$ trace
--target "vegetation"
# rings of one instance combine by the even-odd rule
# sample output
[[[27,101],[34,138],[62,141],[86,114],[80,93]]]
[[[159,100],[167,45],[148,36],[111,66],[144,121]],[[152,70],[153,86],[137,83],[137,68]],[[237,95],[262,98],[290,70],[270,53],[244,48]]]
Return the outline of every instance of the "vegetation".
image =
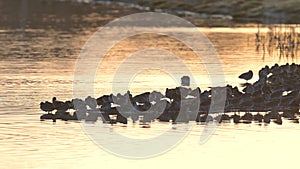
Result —
[[[300,3],[298,0],[288,0],[284,1],[276,0],[237,0],[221,0],[223,1],[215,0],[185,0],[181,1],[175,0],[116,0],[119,1],[137,4],[141,6],[147,6],[153,10],[157,9],[178,10],[184,10],[202,14],[214,14],[229,15],[233,17],[234,22],[243,23],[247,22],[272,23],[284,23],[288,24],[293,23],[300,23],[300,13],[299,9]],[[103,1],[101,0],[95,0],[98,1]]]

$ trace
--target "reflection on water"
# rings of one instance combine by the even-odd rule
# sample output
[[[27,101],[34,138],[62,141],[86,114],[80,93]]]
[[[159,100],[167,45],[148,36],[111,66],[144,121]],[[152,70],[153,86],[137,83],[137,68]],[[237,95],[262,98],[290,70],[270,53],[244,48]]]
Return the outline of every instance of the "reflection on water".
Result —
[[[39,121],[39,117],[42,113],[39,109],[39,103],[55,96],[60,100],[72,99],[73,72],[77,57],[86,40],[93,34],[94,28],[84,29],[80,26],[79,21],[72,25],[77,29],[69,30],[47,27],[34,19],[30,23],[21,23],[25,26],[18,30],[20,22],[8,29],[0,30],[0,133],[0,167],[11,168],[84,168],[91,167],[118,168],[122,167],[139,168],[151,168],[162,165],[177,168],[186,167],[187,165],[212,167],[253,168],[255,163],[261,163],[261,167],[280,168],[286,167],[286,162],[297,161],[297,156],[289,155],[300,150],[297,146],[299,125],[289,123],[285,120],[282,126],[271,125],[245,124],[240,125],[228,124],[222,124],[207,143],[199,146],[198,142],[203,126],[196,124],[185,140],[166,154],[148,159],[142,160],[133,160],[117,157],[98,148],[88,137],[84,132],[79,122],[67,122],[59,121],[54,125],[49,121]],[[270,56],[262,60],[263,54],[255,51],[255,36],[256,28],[200,28],[209,38],[218,52],[228,84],[237,85],[242,81],[238,79],[238,75],[251,69],[255,73],[253,81],[258,79],[258,70],[265,65],[272,65],[276,62],[283,63],[292,60],[280,60],[276,57]],[[111,93],[111,79],[115,72],[116,66],[125,58],[134,52],[144,48],[160,48],[171,52],[179,56],[191,68],[202,90],[211,85],[203,61],[196,60],[192,51],[176,40],[162,35],[144,34],[126,39],[115,45],[105,58],[103,67],[99,67],[95,82],[95,90],[98,96]],[[139,72],[132,81],[129,87],[133,94],[154,90],[164,91],[166,87],[176,87],[176,83],[169,75],[159,69],[151,69]],[[139,137],[148,138],[159,134],[170,127],[174,133],[181,132],[182,128],[163,123],[153,123],[151,128],[142,128],[138,125],[129,124],[126,128],[118,125],[108,127],[129,137]],[[59,7],[57,15],[66,15],[73,21],[77,19],[92,27],[91,21],[100,16],[96,13],[88,14],[83,19],[71,12],[66,14]],[[52,12],[49,8],[42,17],[46,24],[57,26],[60,22],[69,23],[60,20],[54,15],[48,15]],[[117,14],[119,9],[113,8],[110,15],[101,14],[100,18],[97,22],[103,22]],[[27,17],[32,19],[39,9],[29,9]],[[146,62],[151,62],[153,58],[145,56]],[[134,59],[133,65],[142,63]],[[249,165],[250,160],[254,160],[253,165]],[[6,23],[12,20],[2,20]],[[73,6],[74,11],[79,7]],[[292,169],[296,165],[290,164]],[[168,65],[173,66],[176,70],[176,65]]]
[[[270,25],[267,32],[266,33],[262,33],[261,34],[260,29],[258,24],[258,30],[256,34],[256,49],[257,51],[262,50],[265,56],[266,49],[270,55],[276,55],[280,58],[278,59],[285,58],[289,58],[293,60],[297,58],[297,54],[299,49],[300,39],[300,29],[298,25]]]

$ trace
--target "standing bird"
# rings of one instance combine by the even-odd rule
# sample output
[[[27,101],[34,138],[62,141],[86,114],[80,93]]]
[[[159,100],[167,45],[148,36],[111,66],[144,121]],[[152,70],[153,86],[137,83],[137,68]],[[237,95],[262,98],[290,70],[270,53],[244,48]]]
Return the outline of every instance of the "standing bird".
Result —
[[[48,114],[54,110],[55,108],[53,104],[47,101],[45,102],[41,102],[40,105],[40,109],[46,112],[48,112]]]
[[[240,79],[243,79],[247,81],[251,79],[253,77],[253,73],[252,70],[247,71],[249,72],[244,73],[239,76]]]
[[[85,100],[85,104],[89,106],[90,109],[95,110],[97,107],[97,100],[96,99],[91,97],[92,96],[88,96]]]
[[[233,122],[236,123],[240,123],[240,121],[241,117],[235,113],[235,114],[231,116],[233,118]]]
[[[52,104],[53,104],[55,108],[61,107],[64,103],[65,102],[59,101],[58,101],[56,97],[53,97],[52,100]]]
[[[53,97],[52,99],[52,103],[54,106],[54,107],[57,111],[58,112],[62,113],[60,112],[66,112],[69,108],[69,104],[65,102],[59,101],[55,98],[57,97]]]

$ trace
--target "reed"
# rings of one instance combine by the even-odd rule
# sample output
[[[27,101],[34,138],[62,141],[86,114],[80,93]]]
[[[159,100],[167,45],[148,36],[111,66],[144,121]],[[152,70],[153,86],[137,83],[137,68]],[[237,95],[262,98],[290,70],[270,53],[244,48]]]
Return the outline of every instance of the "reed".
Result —
[[[279,60],[286,58],[288,61],[290,57],[293,62],[298,56],[298,52],[300,43],[300,25],[296,24],[297,25],[289,25],[281,24],[277,25],[277,24],[268,26],[268,31],[264,33],[260,31],[260,26],[258,23],[257,28],[257,33],[254,35],[256,36],[255,41],[256,50],[259,52],[259,51],[263,51],[263,60],[266,53],[267,51],[270,56],[274,56],[279,57]]]

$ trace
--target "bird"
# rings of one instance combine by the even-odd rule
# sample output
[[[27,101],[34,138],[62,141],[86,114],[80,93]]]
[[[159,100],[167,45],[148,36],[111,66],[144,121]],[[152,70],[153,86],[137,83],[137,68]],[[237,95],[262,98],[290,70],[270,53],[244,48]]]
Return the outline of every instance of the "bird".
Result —
[[[65,112],[70,108],[68,103],[60,101],[57,101],[56,97],[53,97],[52,99],[52,103],[54,106],[54,107],[57,111],[58,112]]]
[[[225,121],[228,122],[230,119],[229,115],[225,114],[221,114],[223,115],[220,115],[215,118],[217,122],[218,120],[219,122],[220,123]]]
[[[269,114],[265,114],[263,119],[264,123],[265,123],[269,124],[271,120],[271,118]]]
[[[116,121],[123,124],[127,124],[127,118],[123,116],[119,113],[118,114],[116,118]]]
[[[52,100],[52,104],[53,104],[55,108],[61,107],[64,103],[65,102],[59,101],[58,101],[56,97],[53,97]]]
[[[81,100],[83,99],[74,98],[76,99],[72,99],[72,101],[71,101],[73,105],[74,109],[74,110],[84,113],[88,112],[87,111],[87,106],[85,102],[86,101]]]
[[[46,112],[48,112],[48,114],[54,110],[55,109],[54,105],[50,102],[46,101],[47,102],[41,102],[40,105],[40,109]]]
[[[253,119],[253,115],[250,113],[248,112],[244,114],[241,118],[242,121],[243,119],[243,123],[251,123]]]
[[[259,113],[257,113],[257,114],[253,116],[253,120],[261,123],[263,121],[264,117],[264,116]]]
[[[97,107],[97,100],[96,99],[91,97],[92,96],[88,96],[85,100],[86,105],[88,105],[90,109],[95,110]]]
[[[281,117],[279,115],[274,121],[274,123],[279,124],[277,125],[282,125],[283,122]]]
[[[233,118],[233,122],[236,123],[240,123],[240,119],[241,117],[235,113],[235,114],[231,116]]]
[[[114,95],[104,95],[96,99],[97,104],[98,106],[103,105],[109,103],[113,103],[113,98],[112,100],[113,96]]]
[[[242,74],[237,78],[243,79],[247,81],[251,79],[252,79],[253,75],[253,74],[252,70],[250,70],[247,72]]]

